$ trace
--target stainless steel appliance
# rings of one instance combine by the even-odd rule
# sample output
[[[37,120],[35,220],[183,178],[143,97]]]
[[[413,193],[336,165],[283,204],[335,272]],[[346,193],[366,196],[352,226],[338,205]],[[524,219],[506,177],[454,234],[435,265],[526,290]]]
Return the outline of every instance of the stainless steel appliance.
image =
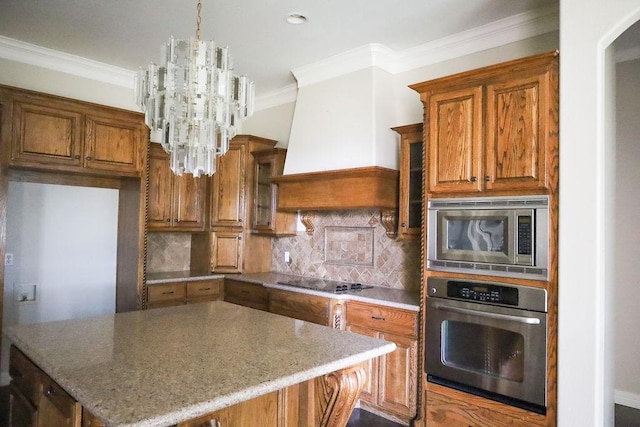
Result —
[[[428,381],[457,389],[539,413],[546,414],[547,328],[547,293],[545,289],[500,283],[430,277],[427,284],[428,290],[426,314],[425,369]]]
[[[509,277],[531,278],[541,280],[548,280],[549,218],[548,206],[549,200],[548,195],[535,196],[476,198],[430,199],[428,203],[428,221],[427,268],[431,270],[459,272]]]

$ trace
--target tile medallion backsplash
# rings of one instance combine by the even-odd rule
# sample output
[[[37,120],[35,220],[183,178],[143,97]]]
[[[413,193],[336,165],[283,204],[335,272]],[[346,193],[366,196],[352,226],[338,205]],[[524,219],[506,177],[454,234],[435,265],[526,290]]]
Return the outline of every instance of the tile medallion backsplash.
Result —
[[[315,231],[312,236],[301,230],[295,237],[274,238],[272,242],[272,270],[277,272],[376,285],[418,291],[420,287],[420,242],[402,242],[388,237],[380,221],[380,210],[346,210],[341,211],[315,212],[313,223]],[[284,252],[290,252],[290,263],[284,263]]]
[[[147,236],[147,272],[156,273],[161,272],[184,271],[190,269],[191,237],[190,233],[162,232],[149,232]]]

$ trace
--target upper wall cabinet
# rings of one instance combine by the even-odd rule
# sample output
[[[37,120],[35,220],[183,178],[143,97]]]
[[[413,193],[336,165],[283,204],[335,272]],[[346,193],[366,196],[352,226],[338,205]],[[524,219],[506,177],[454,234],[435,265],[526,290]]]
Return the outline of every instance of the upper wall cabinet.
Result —
[[[282,212],[277,210],[278,192],[278,185],[272,181],[273,177],[282,175],[287,150],[282,148],[275,148],[267,150],[254,151],[252,154],[255,159],[254,190],[252,224],[251,231],[255,234],[262,234],[272,236],[293,236],[296,232],[296,220],[297,214],[293,212]]]
[[[550,169],[558,154],[558,53],[551,52],[412,85],[411,88],[419,92],[424,106],[424,138],[426,145],[426,182],[427,192],[440,195],[446,193],[476,193],[482,191],[505,193],[523,190],[537,192],[549,189]]]
[[[205,176],[194,178],[190,173],[179,176],[174,175],[169,166],[169,156],[160,145],[155,143],[151,144],[149,160],[149,194],[148,223],[149,229],[156,230],[202,231],[205,229],[207,208],[206,199],[209,178]]]
[[[7,112],[6,120],[11,122],[2,125],[10,125],[11,152],[10,165],[25,168],[113,176],[140,176],[145,153],[148,131],[140,114],[63,98],[3,87],[0,88],[3,107]]]
[[[400,135],[400,169],[398,223],[398,240],[420,240],[423,196],[422,191],[423,169],[423,127],[421,123],[392,128]]]

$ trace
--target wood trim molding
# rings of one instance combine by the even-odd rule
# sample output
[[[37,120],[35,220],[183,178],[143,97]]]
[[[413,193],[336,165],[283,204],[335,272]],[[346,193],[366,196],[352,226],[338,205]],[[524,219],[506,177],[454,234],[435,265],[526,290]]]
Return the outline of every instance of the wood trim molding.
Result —
[[[394,239],[396,238],[398,234],[397,229],[398,231],[398,214],[397,210],[382,210],[380,214],[381,222],[386,231],[386,234],[389,238]]]
[[[315,214],[312,212],[301,212],[300,215],[300,220],[301,222],[304,226],[308,235],[313,235],[313,234],[315,230],[313,223],[313,222],[315,218]]]
[[[316,425],[323,427],[334,427],[345,426],[354,408],[360,393],[366,381],[366,371],[363,363],[355,366],[334,372],[315,379]]]

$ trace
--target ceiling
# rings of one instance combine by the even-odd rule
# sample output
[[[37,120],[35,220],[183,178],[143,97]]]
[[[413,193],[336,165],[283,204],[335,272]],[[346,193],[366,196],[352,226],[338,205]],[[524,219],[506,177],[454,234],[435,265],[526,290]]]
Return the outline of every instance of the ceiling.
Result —
[[[272,92],[295,83],[292,70],[371,43],[379,43],[398,52],[534,9],[558,5],[558,0],[407,0],[393,2],[389,0],[203,0],[201,30],[203,39],[213,39],[230,47],[237,74],[246,74],[256,82],[256,96]],[[196,34],[196,0],[0,0],[0,35],[43,47],[131,70],[159,60],[160,44],[168,41],[170,35],[183,39]],[[309,20],[303,25],[291,25],[284,20],[290,12],[305,15]]]

